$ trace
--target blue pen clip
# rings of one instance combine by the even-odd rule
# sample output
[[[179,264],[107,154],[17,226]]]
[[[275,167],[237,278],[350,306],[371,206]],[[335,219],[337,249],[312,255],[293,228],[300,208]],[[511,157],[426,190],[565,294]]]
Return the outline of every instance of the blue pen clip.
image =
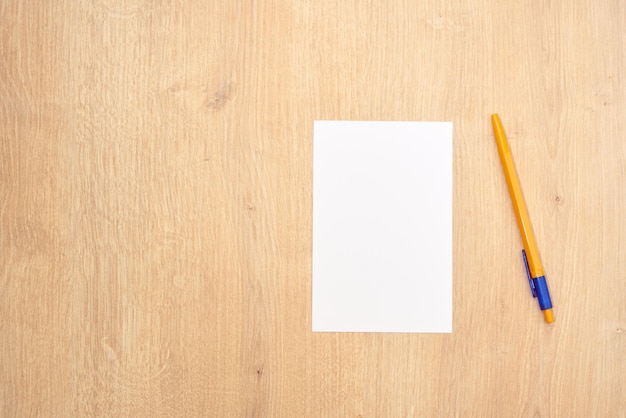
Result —
[[[533,298],[537,298],[537,292],[532,278],[530,272],[529,267],[525,250],[522,250],[522,254],[525,267],[528,279],[529,284]]]

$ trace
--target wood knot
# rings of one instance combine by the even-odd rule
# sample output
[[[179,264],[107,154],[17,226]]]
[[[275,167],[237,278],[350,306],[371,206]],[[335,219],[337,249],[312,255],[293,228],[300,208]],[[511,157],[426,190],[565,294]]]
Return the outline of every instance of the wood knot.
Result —
[[[220,109],[231,99],[234,92],[234,83],[230,81],[222,83],[222,86],[206,99],[206,104],[207,108],[211,109],[216,111]]]

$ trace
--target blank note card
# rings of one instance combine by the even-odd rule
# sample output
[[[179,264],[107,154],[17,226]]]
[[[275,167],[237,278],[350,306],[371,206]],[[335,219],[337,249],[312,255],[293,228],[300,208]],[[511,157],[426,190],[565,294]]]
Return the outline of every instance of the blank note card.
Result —
[[[314,331],[345,332],[397,332],[452,333],[452,122],[438,122],[314,121],[312,326]]]

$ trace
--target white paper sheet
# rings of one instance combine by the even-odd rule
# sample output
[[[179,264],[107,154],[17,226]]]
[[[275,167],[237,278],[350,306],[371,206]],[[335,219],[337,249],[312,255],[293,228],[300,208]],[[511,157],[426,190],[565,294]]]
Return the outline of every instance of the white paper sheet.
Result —
[[[452,333],[452,122],[441,122],[314,121],[313,230],[312,331],[346,332],[401,332]]]

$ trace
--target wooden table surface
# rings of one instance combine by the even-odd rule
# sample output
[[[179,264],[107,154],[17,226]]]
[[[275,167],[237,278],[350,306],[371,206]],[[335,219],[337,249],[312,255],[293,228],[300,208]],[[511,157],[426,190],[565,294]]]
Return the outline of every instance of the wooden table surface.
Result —
[[[533,1],[508,0],[356,2],[352,1],[29,1],[3,0],[0,9],[0,417],[148,416],[277,417],[626,417],[626,3],[622,0]],[[314,119],[454,121],[454,317],[452,334],[311,333],[312,129]],[[547,326],[529,291],[520,254],[521,242],[496,150],[489,116],[500,113],[515,157],[555,305],[556,323]]]

